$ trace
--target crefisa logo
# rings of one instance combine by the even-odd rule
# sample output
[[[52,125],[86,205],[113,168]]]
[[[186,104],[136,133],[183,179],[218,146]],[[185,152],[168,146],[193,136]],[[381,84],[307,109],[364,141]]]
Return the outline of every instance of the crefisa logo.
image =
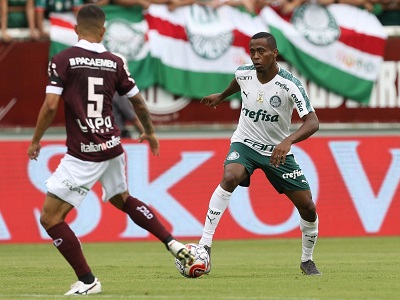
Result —
[[[335,19],[328,9],[323,6],[315,4],[306,4],[297,8],[294,13],[292,17],[291,22],[294,26],[307,40],[313,44],[320,46],[325,46],[330,44],[336,41],[340,36],[340,29],[336,23]]]

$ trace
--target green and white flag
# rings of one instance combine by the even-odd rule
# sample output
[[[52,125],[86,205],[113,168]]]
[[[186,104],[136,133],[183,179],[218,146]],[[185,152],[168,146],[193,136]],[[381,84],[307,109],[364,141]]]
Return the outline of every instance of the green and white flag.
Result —
[[[102,42],[109,51],[122,55],[128,60],[128,66],[132,76],[137,83],[140,89],[144,89],[156,85],[156,73],[149,50],[149,44],[147,40],[148,25],[143,16],[142,9],[137,7],[123,7],[115,5],[102,6],[106,16],[106,33]],[[72,46],[77,43],[77,36],[74,30],[76,19],[73,13],[52,13],[50,16],[50,37],[51,41],[50,54],[51,56],[68,47]]]
[[[291,64],[306,78],[327,89],[345,97],[364,103],[368,103],[373,85],[377,79],[383,59],[386,38],[386,34],[383,27],[374,15],[366,11],[350,5],[334,4],[325,7],[314,4],[306,4],[296,9],[291,17],[282,16],[270,7],[264,7],[258,15],[254,16],[231,6],[225,5],[217,9],[199,5],[185,6],[170,12],[166,5],[151,4],[147,11],[143,11],[139,8],[130,8],[111,5],[103,7],[106,14],[106,35],[103,42],[110,51],[119,53],[127,57],[130,71],[141,89],[156,85],[173,94],[193,98],[200,98],[208,94],[222,91],[231,81],[237,68],[245,63],[251,63],[248,46],[251,36],[260,31],[269,31],[276,37],[280,55]],[[73,29],[76,21],[73,14],[51,14],[51,55],[77,42],[77,36]]]
[[[250,38],[255,32],[265,30],[265,26],[258,18],[230,6],[223,6],[218,9],[213,9],[207,6],[197,5],[185,6],[170,12],[165,5],[151,5],[148,10],[146,16],[149,26],[150,51],[157,64],[157,80],[160,85],[172,93],[189,97],[200,98],[208,94],[222,91],[231,81],[234,77],[234,73],[241,64],[251,62],[248,52]]]
[[[306,78],[331,91],[362,103],[368,103],[373,86],[378,77],[384,53],[386,38],[386,34],[383,27],[375,15],[351,5],[330,5],[326,7],[314,4],[306,4],[296,9],[290,20],[285,19],[270,7],[265,7],[259,14],[277,40],[279,51],[283,58],[298,69]]]

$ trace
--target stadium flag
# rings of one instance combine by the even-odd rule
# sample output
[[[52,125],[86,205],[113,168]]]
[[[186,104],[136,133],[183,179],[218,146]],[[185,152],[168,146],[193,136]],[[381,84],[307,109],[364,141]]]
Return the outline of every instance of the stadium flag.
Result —
[[[297,8],[289,20],[281,16],[270,7],[266,7],[260,12],[260,16],[277,40],[279,51],[283,58],[295,67],[308,79],[329,90],[353,100],[363,103],[368,103],[374,83],[377,79],[383,59],[385,45],[387,37],[383,27],[379,21],[373,14],[354,6],[342,4],[338,5],[334,4],[325,7],[315,4],[306,4]]]
[[[378,76],[383,58],[387,36],[382,25],[373,14],[353,6],[344,4],[324,6],[313,4],[305,4],[296,9],[291,17],[284,17],[268,6],[263,8],[259,14],[255,16],[233,7],[224,5],[217,9],[197,4],[183,7],[170,12],[166,5],[152,4],[145,12],[139,7],[123,7],[115,5],[104,6],[107,31],[103,42],[109,50],[123,55],[127,58],[129,69],[142,90],[157,84],[172,94],[193,98],[199,98],[222,90],[230,83],[237,68],[244,63],[250,63],[248,46],[251,36],[260,31],[270,31],[277,39],[279,52],[284,59],[292,65],[305,77],[318,85],[345,97],[363,103],[368,103],[373,86]],[[63,13],[50,15],[51,56],[78,41],[73,28],[76,22],[74,14]]]
[[[148,26],[140,7],[124,7],[116,5],[108,5],[102,7],[106,15],[106,31],[103,42],[106,48],[112,52],[122,55],[127,59],[129,69],[133,77],[141,90],[156,85],[156,73],[149,49],[149,44],[147,38]],[[51,41],[50,50],[50,56],[52,56],[60,51],[77,43],[78,39],[74,29],[76,23],[76,19],[74,13],[52,13],[50,16],[50,37]]]
[[[200,98],[208,94],[219,92],[225,88],[231,81],[237,68],[244,63],[250,63],[248,47],[251,36],[258,31],[265,30],[265,26],[258,17],[249,14],[227,5],[215,9],[197,4],[179,8],[173,11],[169,11],[166,5],[159,5],[151,4],[146,15],[149,26],[149,37],[152,56],[155,60],[157,65],[157,80],[160,85],[173,94],[195,98]]]

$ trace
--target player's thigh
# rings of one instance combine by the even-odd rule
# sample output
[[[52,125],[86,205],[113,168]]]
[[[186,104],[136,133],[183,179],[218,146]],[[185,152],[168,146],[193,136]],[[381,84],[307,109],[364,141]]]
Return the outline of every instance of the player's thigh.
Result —
[[[127,183],[125,172],[125,161],[124,154],[122,154],[108,161],[107,169],[105,171],[99,179],[102,185],[103,191],[102,201],[107,201],[113,198],[117,201],[121,194],[127,191]]]
[[[80,160],[70,155],[66,154],[62,159],[56,170],[46,182],[46,185],[49,192],[55,195],[59,198],[75,207],[79,207],[85,197],[104,171],[106,170],[107,162],[93,162]]]
[[[310,189],[308,182],[300,167],[296,161],[293,155],[288,155],[286,158],[285,164],[280,165],[277,167],[270,165],[269,158],[263,163],[262,169],[270,182],[280,195],[286,191],[306,191]]]
[[[224,169],[223,182],[229,183],[235,187],[238,185],[245,186],[249,186],[250,181],[249,178],[257,167],[256,163],[259,158],[259,154],[244,144],[235,142],[231,144],[228,153],[224,162]]]

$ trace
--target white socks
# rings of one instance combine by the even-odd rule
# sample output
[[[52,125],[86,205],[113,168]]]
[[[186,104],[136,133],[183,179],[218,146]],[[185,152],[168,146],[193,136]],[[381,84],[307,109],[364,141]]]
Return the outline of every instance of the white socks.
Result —
[[[230,198],[232,193],[228,192],[223,189],[218,185],[211,197],[209,204],[208,212],[207,213],[202,236],[198,244],[210,246],[211,248],[213,236],[215,232],[217,226],[224,212],[228,206]]]
[[[309,260],[313,260],[313,251],[317,240],[318,234],[318,221],[319,223],[318,216],[315,222],[310,222],[306,221],[301,218],[300,219],[300,228],[302,232],[302,254],[301,261],[304,262]]]
[[[222,216],[224,212],[228,206],[232,193],[223,190],[219,184],[210,198],[209,206],[204,225],[202,236],[198,244],[205,245],[211,247],[214,233]],[[318,215],[316,221],[310,222],[304,220],[300,217],[300,228],[302,232],[302,254],[301,261],[304,262],[309,260],[313,260],[313,251],[317,240],[318,234]]]

